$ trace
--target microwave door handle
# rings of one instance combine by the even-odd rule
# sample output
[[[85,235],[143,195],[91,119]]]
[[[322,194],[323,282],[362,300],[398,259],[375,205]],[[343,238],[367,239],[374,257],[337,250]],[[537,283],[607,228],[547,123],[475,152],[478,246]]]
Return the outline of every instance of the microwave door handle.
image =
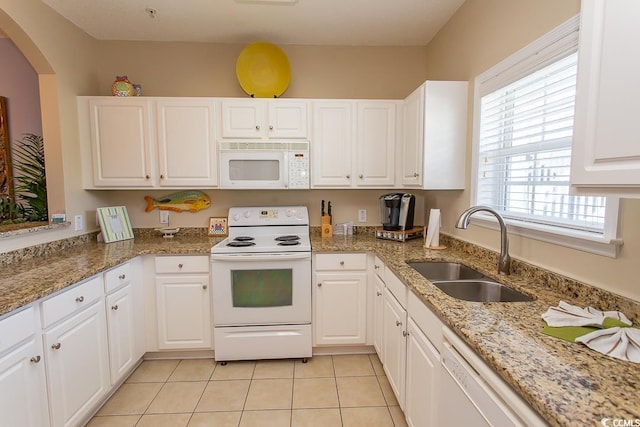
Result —
[[[249,254],[212,254],[210,259],[221,261],[242,262],[265,261],[295,260],[310,259],[311,256],[309,252],[301,252],[299,253],[289,253]]]

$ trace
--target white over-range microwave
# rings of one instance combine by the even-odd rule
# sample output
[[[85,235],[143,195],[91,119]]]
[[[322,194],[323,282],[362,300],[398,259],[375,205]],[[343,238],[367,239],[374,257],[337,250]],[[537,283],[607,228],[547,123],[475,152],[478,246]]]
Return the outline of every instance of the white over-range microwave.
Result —
[[[309,154],[309,141],[298,141],[296,142],[223,142],[219,143],[220,175],[220,184],[223,189],[310,189]]]

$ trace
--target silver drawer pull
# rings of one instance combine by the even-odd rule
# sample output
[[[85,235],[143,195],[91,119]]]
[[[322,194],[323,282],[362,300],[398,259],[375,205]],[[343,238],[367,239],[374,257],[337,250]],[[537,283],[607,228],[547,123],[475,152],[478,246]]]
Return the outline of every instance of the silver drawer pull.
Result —
[[[84,301],[84,297],[82,296],[80,296],[76,298],[75,301],[79,303],[82,303]]]
[[[344,266],[345,262],[344,264],[344,261],[340,261],[340,265],[343,266]]]
[[[178,268],[182,269],[183,268],[183,264],[181,262],[179,265],[178,263]]]
[[[120,280],[124,280],[126,277],[126,275],[124,274],[122,274],[118,276]]]
[[[37,355],[37,356],[31,358],[30,361],[32,363],[36,364],[40,362],[41,360],[41,356]]]
[[[115,311],[119,309],[117,308],[119,308],[117,304],[111,307],[111,309]]]
[[[59,342],[54,344],[50,347],[54,350],[59,350],[61,347],[61,342],[60,344]]]

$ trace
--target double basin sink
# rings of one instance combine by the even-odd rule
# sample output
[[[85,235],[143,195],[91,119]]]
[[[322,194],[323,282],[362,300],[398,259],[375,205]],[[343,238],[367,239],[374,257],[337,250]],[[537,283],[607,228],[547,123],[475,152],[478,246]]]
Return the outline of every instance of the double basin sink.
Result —
[[[492,280],[476,270],[459,263],[443,262],[409,262],[408,264],[437,287],[448,295],[461,300],[479,302],[514,302],[533,301],[532,297],[496,282]]]

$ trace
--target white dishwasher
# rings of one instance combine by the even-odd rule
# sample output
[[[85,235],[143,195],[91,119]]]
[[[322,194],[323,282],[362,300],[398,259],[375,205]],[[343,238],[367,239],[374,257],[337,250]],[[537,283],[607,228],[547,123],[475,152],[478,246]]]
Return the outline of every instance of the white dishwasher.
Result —
[[[548,425],[511,387],[488,367],[483,360],[454,333],[446,327],[443,327],[443,343],[441,361],[441,389],[439,411],[439,425],[467,425],[476,427],[485,426],[503,427],[512,426],[544,426]]]

